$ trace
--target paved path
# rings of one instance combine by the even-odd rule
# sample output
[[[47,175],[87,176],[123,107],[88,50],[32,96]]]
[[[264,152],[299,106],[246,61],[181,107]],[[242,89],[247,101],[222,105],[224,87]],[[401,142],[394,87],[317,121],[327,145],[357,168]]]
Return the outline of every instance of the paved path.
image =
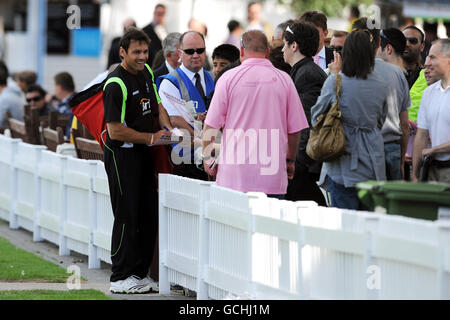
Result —
[[[63,268],[67,269],[70,265],[77,265],[80,269],[81,277],[85,279],[81,281],[81,289],[94,289],[103,292],[113,299],[124,300],[194,300],[195,298],[186,297],[181,290],[171,291],[171,295],[161,295],[157,293],[139,294],[112,294],[109,290],[110,265],[102,262],[100,269],[88,269],[87,256],[82,255],[72,252],[70,256],[58,256],[58,246],[46,241],[40,242],[33,242],[31,233],[23,229],[13,230],[9,228],[8,223],[0,219],[0,236],[8,240],[15,246],[24,250],[32,253],[44,259],[59,265]],[[0,282],[0,290],[33,290],[37,289],[60,290],[68,290],[67,283],[47,283],[25,282]]]

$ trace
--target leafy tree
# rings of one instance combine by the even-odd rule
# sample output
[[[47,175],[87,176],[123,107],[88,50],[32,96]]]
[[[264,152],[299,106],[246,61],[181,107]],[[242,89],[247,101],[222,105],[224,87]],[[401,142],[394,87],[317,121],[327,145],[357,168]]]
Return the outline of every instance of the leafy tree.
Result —
[[[374,0],[277,0],[281,3],[285,4],[289,4],[294,11],[299,15],[303,12],[309,10],[317,10],[322,12],[328,16],[337,16],[342,17],[343,13],[343,9],[347,6],[352,5],[359,5],[363,4],[366,5],[370,5],[374,3]]]

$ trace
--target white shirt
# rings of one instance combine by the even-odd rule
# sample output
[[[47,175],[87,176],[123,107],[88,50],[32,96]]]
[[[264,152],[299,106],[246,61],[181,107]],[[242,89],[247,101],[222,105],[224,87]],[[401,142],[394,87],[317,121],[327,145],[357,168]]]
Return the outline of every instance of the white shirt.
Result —
[[[176,86],[170,81],[165,78],[161,83],[158,93],[160,97],[162,105],[166,110],[169,116],[182,116],[172,105],[172,104],[164,93],[166,93],[177,98],[182,99],[180,92]],[[192,82],[195,87],[195,73],[189,70],[182,64],[180,68]],[[206,93],[205,87],[206,89],[203,67],[199,72],[202,86],[205,93]]]
[[[318,65],[324,70],[328,69],[327,68],[326,63],[326,59],[325,46],[323,46],[323,47],[319,53],[315,56],[319,56]]]
[[[441,81],[438,81],[424,90],[418,113],[417,124],[419,128],[427,130],[428,129],[432,147],[434,147],[450,141],[450,85],[445,89],[442,88]],[[441,153],[436,155],[436,160],[445,161],[450,160],[450,153]]]

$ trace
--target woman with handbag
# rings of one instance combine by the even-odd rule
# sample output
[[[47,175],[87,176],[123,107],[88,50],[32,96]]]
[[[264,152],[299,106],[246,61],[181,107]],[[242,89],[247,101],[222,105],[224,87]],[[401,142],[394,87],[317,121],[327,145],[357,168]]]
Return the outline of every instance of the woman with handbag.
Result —
[[[309,126],[311,126],[311,108],[316,102],[320,94],[323,85],[327,77],[324,71],[314,62],[312,57],[316,54],[319,43],[319,33],[314,25],[307,23],[296,22],[287,26],[283,34],[283,39],[284,45],[282,50],[285,62],[292,66],[290,75],[294,82],[302,104]],[[326,202],[323,194],[316,182],[319,180],[322,163],[314,160],[309,157],[306,152],[306,148],[310,132],[308,128],[301,131],[301,137],[295,163],[295,171],[294,178],[289,181],[286,197],[287,200],[297,201],[302,200],[311,200],[316,202],[322,206],[326,206]]]
[[[351,33],[346,39],[342,54],[342,72],[337,75],[331,75],[325,82],[320,96],[311,111],[313,125],[315,125],[319,116],[328,112],[332,104],[338,103],[340,119],[345,138],[343,154],[330,160],[325,161],[322,168],[319,184],[331,194],[331,202],[334,207],[358,210],[365,210],[359,200],[355,186],[359,182],[370,180],[385,180],[384,144],[381,129],[387,114],[387,102],[388,84],[383,83],[383,79],[374,74],[375,59],[372,44],[373,38],[368,30],[359,30]],[[338,91],[339,99],[335,98]]]

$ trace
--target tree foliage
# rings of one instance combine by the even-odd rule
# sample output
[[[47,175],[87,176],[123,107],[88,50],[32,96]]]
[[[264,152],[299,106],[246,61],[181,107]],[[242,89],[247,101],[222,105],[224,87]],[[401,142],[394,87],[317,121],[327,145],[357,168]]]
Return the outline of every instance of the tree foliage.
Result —
[[[352,5],[359,5],[363,4],[366,5],[370,5],[374,3],[374,0],[277,0],[281,3],[285,4],[289,4],[294,11],[299,15],[303,12],[309,10],[317,10],[322,12],[326,15],[330,17],[343,17],[344,7]]]

